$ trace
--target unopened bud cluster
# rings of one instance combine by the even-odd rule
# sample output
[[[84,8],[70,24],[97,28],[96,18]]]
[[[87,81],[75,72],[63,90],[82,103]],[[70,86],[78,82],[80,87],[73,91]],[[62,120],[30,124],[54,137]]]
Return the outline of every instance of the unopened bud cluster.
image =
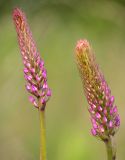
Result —
[[[47,75],[46,70],[44,66],[44,62],[40,57],[40,56],[39,52],[38,52],[34,41],[32,37],[32,34],[26,20],[26,18],[24,14],[20,9],[16,8],[13,13],[13,19],[15,24],[18,37],[18,41],[20,48],[24,66],[24,76],[26,80],[26,88],[28,92],[32,94],[33,95],[29,97],[30,102],[37,108],[44,110],[46,103],[51,95],[51,92],[49,88],[48,89],[47,79]],[[39,99],[39,103],[38,101]]]
[[[105,80],[103,75],[100,70],[98,65],[96,63],[94,55],[87,40],[81,40],[77,42],[76,51],[76,57],[78,68],[80,73],[84,88],[85,93],[89,106],[88,110],[89,110],[91,117],[92,126],[93,126],[91,130],[92,135],[97,136],[104,140],[110,136],[111,135],[113,136],[117,130],[120,125],[120,120],[116,105],[114,105],[114,96],[111,95],[111,92]]]

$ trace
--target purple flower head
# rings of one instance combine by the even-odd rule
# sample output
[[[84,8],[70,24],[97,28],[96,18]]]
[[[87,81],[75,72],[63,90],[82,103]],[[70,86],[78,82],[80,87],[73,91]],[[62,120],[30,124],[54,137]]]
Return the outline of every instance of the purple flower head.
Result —
[[[92,124],[93,128],[91,130],[92,135],[97,136],[104,140],[110,136],[111,135],[113,136],[116,132],[120,125],[120,119],[118,113],[117,108],[114,104],[114,96],[111,95],[111,93],[110,89],[107,84],[102,73],[99,68],[95,60],[95,58],[90,46],[87,40],[81,40],[77,42],[76,51],[76,58],[78,67],[81,77],[83,84],[85,95],[87,99],[89,105],[88,109],[92,118]]]
[[[21,52],[23,62],[24,66],[24,76],[26,80],[27,83],[26,86],[27,91],[32,94],[32,95],[29,100],[35,107],[40,109],[43,110],[44,110],[46,103],[51,95],[51,91],[48,86],[47,83],[47,74],[46,70],[44,66],[44,63],[40,56],[39,52],[37,50],[35,43],[33,39],[32,34],[28,25],[27,22],[26,18],[24,14],[20,9],[16,8],[15,8],[13,12],[13,18],[15,25],[18,38],[18,41]],[[44,103],[42,103],[42,102],[44,98]],[[37,98],[38,102],[36,102],[36,100]]]

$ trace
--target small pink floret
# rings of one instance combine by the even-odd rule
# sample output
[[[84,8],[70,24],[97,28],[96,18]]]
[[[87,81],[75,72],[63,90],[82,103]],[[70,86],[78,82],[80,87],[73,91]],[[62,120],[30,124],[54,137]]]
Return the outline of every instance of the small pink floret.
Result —
[[[29,99],[30,102],[33,103],[34,103],[35,100],[34,97],[30,96]]]
[[[93,123],[93,128],[95,129],[99,128],[98,127],[96,123]]]
[[[114,96],[111,96],[110,101],[112,103],[114,103]]]
[[[96,109],[96,105],[92,104],[91,107],[94,109]]]
[[[109,127],[112,128],[113,126],[113,122],[111,120],[109,123]]]
[[[26,85],[26,89],[29,91],[31,89],[30,85]]]
[[[44,98],[42,98],[41,101],[42,104],[46,104],[44,103],[46,102]]]
[[[31,64],[30,63],[26,63],[26,65],[29,69],[31,66]]]
[[[45,79],[47,75],[45,68],[42,73],[43,78]]]
[[[95,129],[91,129],[91,132],[93,136],[96,136],[97,133]]]
[[[37,91],[37,87],[33,85],[32,86],[32,92],[36,92]]]
[[[24,68],[24,73],[28,73],[28,69],[26,68]]]
[[[35,73],[35,69],[33,68],[31,68],[31,72],[34,73]]]
[[[49,88],[46,95],[48,96],[51,96],[51,90]]]
[[[42,69],[44,65],[44,61],[42,59],[40,62],[40,68]]]
[[[96,116],[96,118],[99,119],[101,118],[101,116],[97,111]]]
[[[100,106],[98,106],[98,110],[101,111],[102,111],[102,107]]]
[[[106,116],[107,114],[107,112],[106,107],[103,112]]]
[[[113,109],[113,112],[116,113],[118,112],[116,105]]]
[[[36,80],[39,81],[42,79],[37,75],[36,76]]]
[[[103,117],[103,122],[106,123],[107,122],[107,118],[105,117]]]
[[[99,128],[101,133],[105,132],[104,131],[104,130],[103,126],[99,126],[101,127]]]
[[[47,83],[44,83],[43,85],[43,89],[47,89],[48,87]]]
[[[110,114],[112,115],[114,111],[113,112],[113,108],[110,109]]]
[[[30,74],[28,77],[27,75],[27,80],[31,81],[32,80],[32,76]]]

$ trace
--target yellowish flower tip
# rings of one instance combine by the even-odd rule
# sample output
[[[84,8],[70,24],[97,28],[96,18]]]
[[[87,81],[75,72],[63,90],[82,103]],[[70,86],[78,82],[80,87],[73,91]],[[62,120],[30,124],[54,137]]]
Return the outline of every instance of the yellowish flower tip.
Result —
[[[76,47],[76,51],[79,53],[82,53],[90,49],[90,47],[89,42],[85,39],[81,40],[80,39],[77,43]]]

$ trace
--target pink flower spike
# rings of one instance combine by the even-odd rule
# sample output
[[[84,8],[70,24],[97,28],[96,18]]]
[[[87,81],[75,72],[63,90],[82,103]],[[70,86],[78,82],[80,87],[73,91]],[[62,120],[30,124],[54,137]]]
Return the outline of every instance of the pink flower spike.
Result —
[[[87,100],[90,107],[88,109],[90,113],[93,128],[91,131],[93,135],[98,135],[96,136],[105,142],[108,142],[111,136],[114,136],[120,124],[120,119],[118,115],[117,107],[114,106],[114,102],[115,100],[113,95],[112,97],[111,91],[107,83],[103,74],[100,69],[98,64],[97,64],[95,56],[89,43],[87,40],[83,39],[84,40],[79,40],[76,45],[75,54],[77,65],[83,85],[84,92]]]
[[[30,30],[25,14],[18,8],[15,8],[13,12],[13,19],[15,26],[17,34],[18,41],[21,53],[22,59],[24,66],[24,76],[26,80],[26,88],[28,92],[34,96],[35,97],[30,97],[30,101],[36,106],[39,104],[40,105],[36,108],[39,108],[40,109],[42,105],[43,106],[41,103],[39,103],[39,99],[42,100],[40,99],[44,100],[41,102],[44,103],[44,107],[43,110],[45,107],[45,105],[48,100],[48,96],[52,95],[51,94],[47,83],[47,74],[46,70],[44,66],[44,62],[45,61],[41,60],[40,54],[38,51],[33,38],[32,33]]]

